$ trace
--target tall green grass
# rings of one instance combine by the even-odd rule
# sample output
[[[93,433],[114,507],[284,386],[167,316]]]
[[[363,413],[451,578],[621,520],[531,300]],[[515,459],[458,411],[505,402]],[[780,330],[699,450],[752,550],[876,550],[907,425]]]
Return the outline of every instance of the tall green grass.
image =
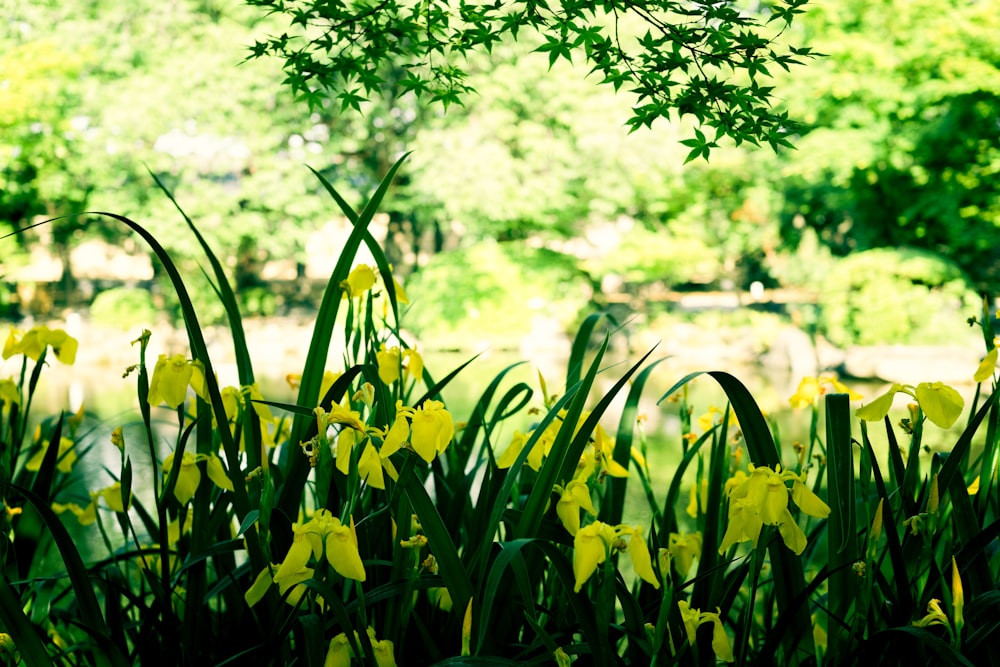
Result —
[[[178,205],[179,213],[204,250],[210,280],[229,321],[241,387],[220,387],[183,273],[141,224],[113,213],[100,214],[134,230],[155,253],[174,286],[188,336],[188,348],[156,360],[147,358],[148,332],[135,342],[136,422],[101,447],[122,449],[114,486],[96,490],[90,505],[71,504],[68,477],[79,419],[65,414],[46,418],[38,434],[28,433],[30,404],[45,366],[73,345],[52,330],[12,334],[3,356],[22,360],[20,374],[3,382],[0,457],[3,541],[0,545],[0,650],[8,662],[27,665],[428,664],[701,665],[728,659],[741,665],[876,664],[1000,664],[994,641],[1000,628],[998,573],[997,404],[992,367],[966,415],[966,427],[950,451],[922,455],[922,436],[942,407],[920,387],[906,423],[858,420],[840,383],[815,378],[801,404],[813,412],[811,441],[793,448],[778,442],[750,390],[728,372],[716,371],[682,377],[659,401],[675,400],[685,435],[674,443],[680,463],[666,474],[650,470],[639,425],[647,380],[661,369],[655,349],[628,367],[605,367],[610,324],[599,313],[585,320],[575,338],[564,378],[540,378],[537,386],[510,380],[510,368],[481,382],[481,394],[469,414],[450,414],[441,392],[457,374],[475,374],[475,359],[435,380],[404,331],[405,295],[368,226],[387,195],[401,158],[360,210],[353,209],[321,175],[315,174],[353,228],[324,292],[294,405],[270,401],[256,389],[254,367],[271,360],[250,357],[236,297],[222,264]],[[730,403],[697,427],[686,385],[699,375],[719,385]],[[99,531],[105,554],[84,554],[67,529]],[[512,435],[505,423],[532,411],[530,432]],[[597,377],[614,374],[611,390],[590,400]],[[990,311],[978,319],[989,351],[994,347]],[[151,479],[136,479],[132,463],[141,459],[154,471]],[[354,265],[362,245],[374,256],[374,268]],[[58,553],[58,572],[42,572],[45,553]],[[875,455],[875,434],[889,442],[886,460]],[[640,524],[623,524],[623,516],[646,516]]]

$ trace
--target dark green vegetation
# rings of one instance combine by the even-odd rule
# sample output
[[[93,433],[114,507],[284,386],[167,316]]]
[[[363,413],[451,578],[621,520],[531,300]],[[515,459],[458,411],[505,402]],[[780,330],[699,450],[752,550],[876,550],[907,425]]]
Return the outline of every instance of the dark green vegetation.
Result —
[[[953,388],[931,382],[894,387],[852,414],[850,390],[830,377],[805,378],[792,403],[811,412],[813,428],[806,443],[781,443],[743,383],[719,370],[682,378],[656,402],[673,401],[683,428],[669,465],[646,447],[640,406],[649,378],[661,369],[654,349],[634,365],[602,370],[612,331],[601,315],[590,315],[579,327],[564,377],[515,382],[507,370],[481,381],[481,394],[469,413],[453,415],[436,399],[457,373],[475,373],[475,359],[445,376],[424,365],[408,340],[400,310],[405,295],[369,229],[399,164],[360,210],[353,210],[327,181],[321,182],[353,225],[324,293],[293,405],[267,401],[254,379],[272,360],[250,358],[231,280],[189,219],[229,323],[240,386],[221,387],[184,279],[168,253],[145,228],[124,216],[106,216],[141,237],[163,264],[183,314],[188,344],[152,360],[148,330],[135,341],[136,414],[117,427],[93,424],[85,414],[52,416],[32,435],[29,411],[43,369],[73,363],[77,345],[64,331],[39,327],[9,334],[2,356],[20,365],[21,375],[0,381],[0,527],[0,648],[6,660],[27,665],[235,664],[370,665],[710,665],[722,660],[740,665],[909,665],[929,659],[948,665],[998,665],[1000,539],[995,331],[987,308],[975,316],[988,352],[975,374],[979,385],[970,407]],[[727,408],[689,405],[688,386],[695,378],[721,386]],[[962,431],[945,451],[923,457],[924,432],[959,424]],[[99,535],[97,554],[84,552],[67,528]],[[73,467],[96,458],[104,470],[71,484]],[[611,373],[614,383],[606,393],[590,398],[597,379]],[[890,403],[900,391],[915,402],[898,415]],[[361,246],[372,254],[374,267],[353,262]],[[525,434],[510,427],[527,413],[532,423]],[[336,358],[329,351],[335,334],[347,342]]]

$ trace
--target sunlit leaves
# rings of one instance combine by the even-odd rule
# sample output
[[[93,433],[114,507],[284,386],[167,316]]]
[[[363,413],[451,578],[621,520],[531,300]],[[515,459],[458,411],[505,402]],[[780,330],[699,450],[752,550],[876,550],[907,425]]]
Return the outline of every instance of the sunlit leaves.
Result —
[[[769,4],[766,11],[739,12],[729,3],[686,3],[670,0],[624,6],[593,0],[552,5],[534,0],[513,0],[483,4],[385,0],[376,4],[359,0],[337,4],[316,0],[291,6],[279,0],[246,0],[249,4],[286,17],[293,32],[253,43],[249,58],[273,55],[285,60],[286,84],[313,108],[319,108],[327,98],[336,100],[342,112],[364,110],[367,99],[409,91],[444,106],[458,103],[472,89],[465,83],[467,56],[474,51],[492,52],[494,45],[505,38],[539,40],[535,50],[547,54],[550,67],[562,59],[573,62],[573,51],[582,51],[593,72],[617,90],[627,85],[636,98],[629,127],[634,130],[678,113],[715,130],[715,141],[697,134],[687,159],[706,158],[723,135],[735,142],[787,146],[791,123],[785,114],[771,110],[771,88],[760,85],[759,79],[770,77],[769,63],[785,69],[811,54],[807,48],[785,46],[777,50],[774,40],[808,0],[785,0]],[[377,74],[390,65],[407,72],[399,82],[390,85]],[[627,26],[638,23],[648,28],[637,36]]]

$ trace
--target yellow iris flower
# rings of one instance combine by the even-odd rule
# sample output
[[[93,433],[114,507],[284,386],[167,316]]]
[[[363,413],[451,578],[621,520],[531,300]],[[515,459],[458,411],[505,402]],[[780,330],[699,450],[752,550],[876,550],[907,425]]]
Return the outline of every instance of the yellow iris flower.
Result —
[[[9,379],[0,380],[0,403],[4,404],[8,407],[14,404],[20,404],[20,396],[17,385],[12,378],[7,378]]]
[[[131,492],[127,501],[123,501],[121,485],[120,482],[115,482],[112,485],[91,494],[95,497],[103,497],[109,508],[113,511],[119,513],[124,513],[130,504],[131,498]]]
[[[386,345],[382,343],[379,350],[376,354],[376,360],[379,376],[383,383],[389,385],[399,380],[401,372],[401,355],[398,345],[387,349]]]
[[[72,467],[76,460],[75,445],[74,441],[65,437],[61,437],[58,448],[56,469],[67,474],[72,471]],[[40,448],[25,464],[25,468],[30,471],[37,471],[39,470],[50,445],[50,441],[43,441]]]
[[[693,533],[670,533],[668,543],[668,551],[675,565],[677,572],[682,577],[686,577],[689,572],[695,560],[700,558],[703,538],[700,532]]]
[[[333,638],[330,643],[323,667],[350,667],[353,658],[355,657],[346,634],[342,632]],[[367,631],[372,647],[377,667],[396,667],[396,662],[394,658],[394,644],[389,640],[378,640],[374,631],[370,626]]]
[[[734,658],[729,641],[724,629],[718,610],[714,612],[702,612],[697,609],[690,609],[688,601],[680,600],[678,604],[689,643],[695,644],[697,628],[706,623],[713,623],[713,634],[712,647],[717,657],[725,662],[733,662]]]
[[[155,364],[150,383],[147,401],[151,405],[158,405],[164,403],[172,408],[177,408],[185,401],[188,385],[199,395],[207,401],[207,390],[203,368],[199,362],[190,361],[181,354],[177,354],[170,357],[162,353]]]
[[[793,408],[811,407],[817,399],[829,393],[841,393],[848,394],[851,401],[860,400],[862,396],[850,389],[840,381],[835,373],[824,373],[816,377],[803,377],[795,393],[789,398],[789,402]]]
[[[655,588],[659,588],[659,582],[652,567],[651,557],[642,535],[642,529],[638,526],[621,525],[614,527],[600,521],[595,521],[578,530],[574,538],[574,550],[573,567],[575,578],[574,592],[579,592],[584,584],[596,570],[599,565],[605,562],[613,549],[628,551],[634,569],[637,575]],[[622,537],[630,536],[627,546]]]
[[[556,486],[555,489],[561,496],[555,508],[558,516],[566,529],[570,534],[575,536],[580,529],[580,510],[582,509],[592,516],[596,516],[597,512],[593,505],[589,488],[586,482],[576,478],[564,487]]]
[[[293,542],[284,559],[272,576],[270,571],[272,566],[266,567],[257,577],[254,583],[244,596],[251,607],[261,600],[272,583],[277,584],[282,594],[313,576],[313,569],[307,567],[311,557],[318,559],[324,556],[335,571],[343,577],[363,582],[367,578],[360,555],[353,520],[346,526],[327,510],[321,509],[316,512],[308,522],[293,525]],[[292,594],[301,595],[300,591],[294,590]]]
[[[340,283],[340,287],[344,290],[346,297],[351,298],[360,296],[374,286],[376,278],[374,268],[366,264],[359,264],[353,268],[346,279]]]
[[[206,461],[206,471],[210,480],[219,487],[228,491],[233,491],[233,485],[219,457],[213,454],[200,454],[196,455],[185,451],[180,462],[180,466],[173,494],[182,505],[188,502],[194,495],[201,481],[201,472],[197,463]],[[174,453],[170,453],[164,460],[162,465],[164,478],[168,478],[174,467]]]
[[[444,404],[438,401],[428,400],[415,410],[410,413],[410,443],[413,448],[426,462],[430,463],[436,455],[442,453],[453,438],[455,429],[453,419],[450,413],[444,408]]]
[[[827,517],[831,509],[804,484],[805,478],[790,471],[772,470],[766,467],[757,467],[750,464],[750,476],[737,475],[726,485],[729,498],[728,526],[719,549],[721,554],[738,542],[750,541],[756,547],[763,525],[776,525],[784,542],[795,554],[801,554],[806,545],[806,538],[788,509],[789,495],[802,512],[821,518]],[[785,482],[790,480],[793,484],[790,495]]]
[[[46,326],[37,326],[24,333],[16,329],[11,329],[3,347],[2,354],[3,359],[7,359],[17,354],[21,354],[37,362],[47,347],[52,347],[57,359],[67,365],[72,365],[75,361],[78,348],[78,341],[62,329],[50,329]]]
[[[89,525],[95,522],[97,517],[96,512],[96,505],[93,501],[85,507],[82,507],[76,503],[61,503],[53,502],[51,508],[58,514],[68,511],[72,513],[76,518],[80,525]]]

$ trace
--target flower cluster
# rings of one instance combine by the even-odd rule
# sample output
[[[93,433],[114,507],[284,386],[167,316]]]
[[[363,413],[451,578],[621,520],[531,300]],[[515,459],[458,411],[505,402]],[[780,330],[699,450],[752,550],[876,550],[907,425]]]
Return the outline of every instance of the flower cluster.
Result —
[[[660,584],[652,567],[650,554],[643,538],[641,527],[625,525],[613,526],[597,520],[576,532],[574,539],[574,548],[573,567],[575,578],[574,592],[579,592],[584,584],[596,570],[599,565],[605,562],[614,551],[628,551],[635,574],[658,589]],[[628,543],[622,538],[626,536],[630,537]]]
[[[207,389],[203,366],[200,362],[189,360],[182,354],[176,354],[170,357],[164,354],[160,354],[155,365],[150,382],[147,402],[151,405],[158,405],[164,403],[172,408],[176,408],[183,404],[187,395],[187,390],[190,385],[197,395],[208,401]]]
[[[36,326],[26,332],[11,328],[2,350],[2,358],[6,360],[19,353],[37,362],[50,346],[58,360],[64,364],[71,365],[75,362],[79,342],[62,329],[50,329],[46,326]]]
[[[601,426],[597,425],[590,440],[591,447],[584,451],[580,466],[590,471],[599,470],[601,474],[610,475],[614,477],[628,477],[628,470],[614,460],[615,441],[607,435]],[[564,427],[565,409],[558,414],[556,419],[552,420],[543,432],[539,433],[526,458],[527,465],[534,470],[539,470],[545,458],[550,452],[559,432]],[[530,430],[526,433],[515,431],[510,444],[496,462],[499,469],[506,469],[512,466],[528,443],[535,435],[535,430]],[[574,428],[574,434],[582,427],[590,413],[584,411]],[[631,455],[642,466],[641,453],[633,447]],[[581,478],[579,472],[576,477]]]
[[[386,344],[382,343],[379,350],[376,354],[376,360],[379,376],[383,383],[389,385],[402,379],[406,381],[412,378],[419,381],[423,375],[423,358],[414,348],[408,348],[401,351],[398,346],[392,346],[387,349]]]
[[[189,452],[184,452],[180,460],[175,465],[175,454],[171,453],[163,460],[163,474],[166,479],[177,467],[174,494],[176,498],[182,505],[187,503],[195,494],[202,478],[198,463],[206,461],[206,470],[209,478],[215,485],[224,490],[233,491],[233,486],[224,467],[220,458],[214,454],[193,454]]]
[[[707,623],[712,623],[713,629],[712,649],[717,657],[725,662],[733,662],[734,658],[729,640],[725,632],[720,616],[719,609],[715,612],[702,612],[697,609],[691,609],[687,601],[679,600],[678,605],[689,643],[694,644],[698,627]]]
[[[347,634],[342,632],[331,640],[324,665],[328,667],[351,667],[353,658],[357,657],[351,647]],[[370,626],[367,631],[377,667],[396,667],[396,662],[394,656],[394,644],[389,640],[378,640],[374,631]],[[355,642],[360,644],[360,639],[355,631]]]
[[[818,399],[830,393],[839,393],[848,394],[851,401],[861,400],[862,396],[849,388],[839,380],[835,372],[823,373],[816,377],[809,376],[802,378],[795,393],[789,398],[789,402],[793,408],[813,407]]]
[[[314,409],[318,422],[318,434],[315,440],[303,444],[304,451],[311,456],[316,456],[315,448],[324,446],[327,429],[338,426],[334,449],[337,469],[345,475],[349,473],[351,456],[358,447],[358,475],[374,488],[385,489],[384,472],[394,480],[399,477],[390,457],[404,447],[408,447],[428,463],[445,451],[455,432],[455,424],[452,416],[441,401],[426,400],[416,408],[407,407],[397,400],[395,419],[390,427],[383,429],[367,426],[358,412],[339,405],[332,406],[329,414],[320,408]],[[371,436],[381,440],[381,445],[377,448]]]
[[[370,290],[375,286],[377,279],[376,267],[366,264],[359,264],[353,268],[346,279],[340,283],[344,298],[358,298]],[[398,303],[409,303],[408,297],[402,286],[392,277],[393,289]]]
[[[293,542],[281,564],[264,568],[245,595],[246,602],[252,607],[261,600],[272,584],[277,584],[282,596],[288,592],[287,603],[295,605],[306,589],[301,583],[313,577],[314,569],[308,566],[311,558],[320,559],[324,557],[331,567],[344,578],[362,581],[366,581],[366,574],[360,555],[353,517],[346,526],[326,509],[319,509],[308,522],[293,524]]]
[[[801,554],[806,547],[806,537],[788,508],[789,496],[802,512],[822,519],[829,515],[831,509],[805,485],[805,476],[787,470],[782,472],[779,464],[776,470],[750,464],[748,476],[740,470],[725,484],[729,499],[728,526],[719,550],[722,554],[736,543],[750,541],[756,547],[763,525],[777,526],[784,543],[796,554]],[[786,481],[792,481],[791,491],[786,485]]]

